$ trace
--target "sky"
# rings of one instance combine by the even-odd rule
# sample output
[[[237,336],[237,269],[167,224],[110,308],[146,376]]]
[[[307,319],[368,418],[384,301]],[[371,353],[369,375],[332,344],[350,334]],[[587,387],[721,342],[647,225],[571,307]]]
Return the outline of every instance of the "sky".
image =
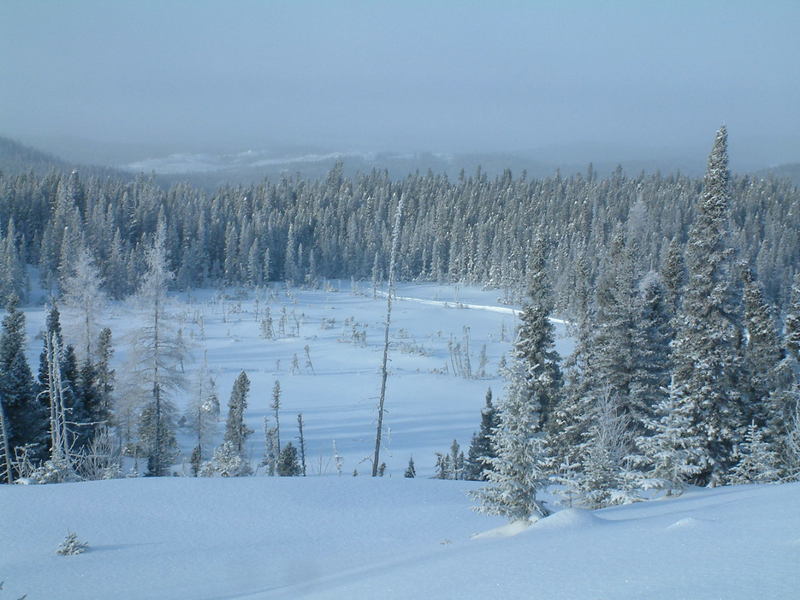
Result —
[[[111,142],[160,143],[212,148],[246,148],[285,144],[367,151],[493,152],[587,144],[672,148],[709,146],[718,125],[727,124],[732,140],[750,140],[789,152],[800,147],[800,37],[800,1],[784,1],[515,1],[283,1],[139,0],[130,2],[1,0],[0,13],[0,136],[70,136]]]

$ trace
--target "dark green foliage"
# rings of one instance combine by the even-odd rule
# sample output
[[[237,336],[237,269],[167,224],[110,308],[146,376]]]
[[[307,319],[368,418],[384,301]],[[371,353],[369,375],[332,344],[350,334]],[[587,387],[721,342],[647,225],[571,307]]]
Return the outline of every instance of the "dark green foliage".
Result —
[[[298,476],[302,474],[301,466],[300,466],[297,449],[291,442],[287,442],[281,451],[278,459],[277,470],[277,474],[280,476]]]
[[[404,473],[405,478],[416,478],[416,472],[413,457],[409,457],[409,462],[407,468]]]
[[[481,419],[480,430],[472,438],[465,465],[464,479],[484,482],[487,478],[485,472],[492,469],[491,459],[496,458],[496,453],[491,441],[493,432],[499,424],[499,418],[496,409],[492,403],[492,392],[489,388],[486,394],[485,405],[481,412]]]
[[[193,448],[190,459],[190,464],[192,472],[192,477],[197,477],[202,463],[201,446],[198,445]]]
[[[158,408],[155,398],[145,406],[140,416],[139,431],[139,436],[145,445],[145,451],[147,455],[147,476],[164,476],[169,474],[169,469],[178,456],[177,442],[175,437],[174,416],[169,403],[160,402]]]
[[[232,443],[234,448],[241,456],[244,452],[244,447],[247,437],[254,432],[244,424],[244,417],[247,407],[247,397],[249,393],[250,385],[249,379],[243,370],[237,378],[234,383],[229,402],[229,407],[224,440]]]
[[[680,410],[689,415],[691,425],[683,431],[687,438],[701,437],[700,470],[694,478],[695,484],[721,484],[734,461],[733,453],[746,425],[746,403],[743,395],[744,377],[741,355],[743,336],[740,325],[741,304],[733,281],[732,256],[728,233],[730,193],[727,150],[727,133],[724,127],[719,130],[710,156],[696,218],[689,235],[686,258],[688,277],[681,310],[676,319],[676,337],[673,346],[673,362],[672,393]]]
[[[7,313],[2,322],[2,334],[0,334],[0,400],[5,411],[7,434],[12,456],[15,448],[31,445],[30,455],[35,459],[43,459],[47,457],[48,435],[48,414],[41,403],[37,401],[33,376],[25,356],[25,316],[17,307],[17,299],[13,296],[7,307]]]

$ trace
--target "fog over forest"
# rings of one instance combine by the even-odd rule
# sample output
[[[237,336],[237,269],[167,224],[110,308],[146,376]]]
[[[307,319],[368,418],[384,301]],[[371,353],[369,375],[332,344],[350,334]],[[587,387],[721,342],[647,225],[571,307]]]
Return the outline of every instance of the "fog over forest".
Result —
[[[688,169],[704,161],[709,133],[725,122],[731,132],[732,168],[752,170],[800,160],[798,41],[798,2],[672,2],[662,5],[632,2],[415,2],[235,2],[196,1],[115,3],[87,0],[79,2],[4,2],[0,8],[0,55],[12,59],[0,61],[0,133],[77,161],[121,165],[178,153],[236,153],[248,150],[266,151],[270,158],[332,153],[509,153],[553,167],[629,161],[631,168]]]

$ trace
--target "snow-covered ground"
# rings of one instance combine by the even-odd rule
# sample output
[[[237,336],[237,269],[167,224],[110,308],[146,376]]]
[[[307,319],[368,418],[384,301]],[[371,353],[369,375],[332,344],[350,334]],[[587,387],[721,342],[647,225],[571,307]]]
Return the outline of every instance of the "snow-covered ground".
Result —
[[[656,501],[593,512],[567,508],[515,536],[472,539],[473,534],[503,525],[502,520],[473,513],[466,492],[477,484],[426,479],[343,477],[203,479],[182,478],[134,479],[42,486],[0,486],[0,580],[6,580],[2,598],[57,599],[126,599],[345,598],[616,599],[795,599],[800,585],[800,484],[737,487],[692,491],[677,499]],[[70,529],[91,546],[87,553],[60,557],[54,551]]]
[[[800,585],[800,484],[694,490],[678,498],[592,512],[566,509],[511,537],[503,519],[476,514],[466,493],[480,484],[433,480],[434,451],[445,451],[454,437],[466,448],[479,420],[487,386],[500,395],[504,384],[497,374],[500,357],[509,351],[516,320],[514,308],[499,304],[496,291],[433,285],[401,284],[394,307],[384,455],[388,476],[377,479],[366,477],[374,437],[385,298],[374,299],[367,283],[355,294],[344,281],[317,291],[275,288],[236,298],[208,291],[173,296],[170,311],[193,350],[185,369],[190,382],[205,353],[216,378],[224,415],[233,380],[243,368],[252,380],[247,422],[255,431],[247,449],[255,465],[263,455],[262,423],[276,378],[283,388],[282,440],[294,439],[296,413],[305,414],[309,474],[308,478],[142,478],[43,486],[0,486],[0,580],[5,582],[0,598],[69,599],[376,598],[710,599],[797,598]],[[126,354],[125,335],[140,323],[140,311],[117,303],[102,318],[116,337],[115,366],[121,370]],[[471,366],[477,373],[481,347],[486,344],[486,376],[472,379],[454,376],[448,343],[464,343],[465,327],[469,328]],[[259,324],[268,305],[277,332],[283,308],[287,309],[287,335],[297,315],[300,336],[262,339]],[[44,309],[28,307],[29,358],[34,370],[38,364]],[[69,530],[91,545],[86,554],[63,557],[54,552]],[[558,348],[563,355],[571,350],[563,322],[558,322]],[[412,454],[420,477],[406,480],[401,475]],[[342,477],[336,475],[332,447],[334,439],[344,461]],[[194,442],[185,430],[178,436],[185,455]],[[366,345],[353,341],[353,328],[366,334]],[[308,345],[314,371],[305,368],[304,346]],[[180,408],[189,400],[189,390],[174,397]],[[301,373],[290,374],[293,354],[297,354]],[[189,471],[185,464],[175,465],[178,474]]]
[[[333,441],[347,471],[370,472],[375,433],[386,303],[385,297],[374,298],[370,284],[359,283],[355,294],[350,281],[329,283],[321,290],[287,289],[276,283],[270,289],[239,294],[231,290],[224,294],[207,290],[172,296],[169,312],[192,351],[184,366],[189,387],[173,397],[181,411],[187,402],[204,355],[216,381],[222,412],[217,439],[221,441],[228,400],[235,377],[244,369],[251,381],[247,425],[256,432],[248,440],[248,453],[255,466],[264,455],[263,417],[273,417],[269,409],[274,382],[279,379],[282,391],[281,440],[297,440],[296,414],[303,412],[309,473],[333,473]],[[390,372],[387,390],[383,459],[387,464],[387,474],[401,476],[412,454],[420,476],[433,473],[436,451],[446,452],[454,438],[467,450],[473,432],[478,429],[486,391],[490,386],[496,396],[502,393],[504,383],[497,373],[500,357],[509,352],[517,321],[514,308],[498,304],[498,290],[427,284],[401,284],[392,313]],[[141,322],[141,311],[129,303],[111,305],[100,320],[113,331],[115,351],[114,363],[120,376],[127,352],[126,335]],[[42,347],[41,333],[46,314],[42,306],[26,308],[30,363],[35,373]],[[454,376],[449,343],[465,345],[465,327],[469,329],[469,354],[474,378]],[[259,324],[269,306],[277,339],[263,339]],[[563,323],[557,323],[559,350],[566,355],[572,348]],[[179,441],[186,461],[195,443],[188,432],[179,432]],[[484,376],[478,377],[481,349],[485,344],[487,360]],[[62,309],[62,321],[69,342],[70,314]],[[285,335],[278,335],[282,311],[286,311]],[[353,331],[365,333],[365,343],[353,341]],[[296,354],[301,372],[292,375],[292,360]],[[305,345],[308,349],[314,371],[306,367]],[[297,317],[299,336],[291,337]],[[188,465],[176,465],[177,471],[188,472]]]

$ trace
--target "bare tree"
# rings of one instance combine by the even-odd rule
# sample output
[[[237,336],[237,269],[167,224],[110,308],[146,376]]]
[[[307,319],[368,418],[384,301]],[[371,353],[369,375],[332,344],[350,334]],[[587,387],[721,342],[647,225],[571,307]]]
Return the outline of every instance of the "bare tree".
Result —
[[[384,336],[384,343],[381,373],[381,387],[379,400],[375,447],[372,469],[372,477],[378,476],[380,461],[380,453],[384,412],[386,388],[388,375],[388,367],[389,339],[392,303],[392,299],[394,292],[396,259],[399,243],[400,228],[404,201],[404,197],[400,196],[396,212],[393,233],[389,267],[387,301],[387,309]]]

